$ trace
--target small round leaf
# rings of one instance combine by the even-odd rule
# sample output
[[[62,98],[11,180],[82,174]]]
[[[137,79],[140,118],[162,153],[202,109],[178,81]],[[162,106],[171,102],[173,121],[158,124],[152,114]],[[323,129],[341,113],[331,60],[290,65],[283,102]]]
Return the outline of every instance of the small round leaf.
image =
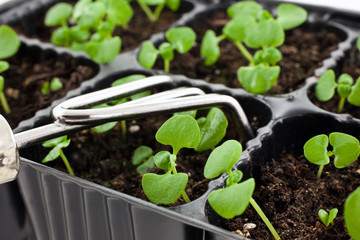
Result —
[[[321,134],[313,137],[306,142],[303,148],[304,150],[304,154],[307,160],[314,164],[321,165],[325,165],[329,163],[329,158],[327,154],[327,148],[329,141],[327,136],[323,134]]]
[[[335,92],[336,85],[335,78],[335,74],[333,70],[328,70],[320,77],[317,84],[315,88],[315,95],[319,101],[326,101],[330,100],[333,96]]]
[[[240,17],[243,18],[256,18],[260,15],[263,10],[261,5],[254,1],[242,1],[231,5],[227,10],[227,14],[232,18]]]
[[[149,169],[154,167],[155,166],[154,162],[154,158],[152,155],[148,160],[139,165],[136,169],[136,172],[139,174],[145,174]]]
[[[133,15],[133,11],[128,1],[124,0],[110,0],[109,2],[108,0],[107,15],[107,20],[115,25],[118,25],[123,26],[127,24],[129,22]]]
[[[92,0],[80,0],[78,1],[77,1],[74,7],[72,15],[72,21],[77,21],[79,19],[83,12],[86,7],[92,3]]]
[[[2,25],[1,27],[0,25],[0,44],[1,48],[0,55],[0,59],[5,59],[10,57],[14,55],[18,50],[20,46],[20,41],[15,31],[10,28],[10,27],[6,25]]]
[[[207,30],[202,40],[200,52],[201,57],[204,58],[204,65],[206,66],[210,66],[216,63],[218,60],[220,56],[220,49],[218,44],[218,40],[216,34],[213,30]]]
[[[194,149],[197,151],[204,151],[210,149],[211,149],[217,145],[223,138],[225,136],[228,123],[227,119],[224,113],[218,108],[211,108],[211,109],[207,115],[206,120],[206,121],[200,128],[200,141],[199,145]]]
[[[70,4],[61,2],[54,5],[54,6],[49,9],[45,17],[45,25],[50,27],[53,26],[57,26],[62,25],[66,23],[68,18],[71,16],[73,8]]]
[[[288,30],[296,27],[304,23],[307,19],[307,12],[304,8],[291,4],[287,3],[283,3],[278,6],[277,13],[278,16],[277,21],[280,23],[284,30]]]
[[[106,63],[110,62],[117,56],[120,51],[121,47],[121,40],[118,36],[110,39],[107,39],[101,42],[89,42],[86,47],[86,52],[95,62],[100,63]]]
[[[97,24],[102,20],[106,13],[106,7],[104,3],[99,1],[96,1],[86,6],[83,11],[79,19],[78,24],[81,28],[86,28],[84,29],[92,28],[96,28]]]
[[[256,24],[256,27],[249,31],[244,42],[247,46],[252,48],[269,47],[275,47],[279,46],[283,44],[285,39],[285,34],[283,29],[279,23],[273,19],[267,19]]]
[[[209,194],[208,199],[210,205],[222,218],[230,219],[236,216],[240,215],[246,210],[255,187],[255,182],[253,178],[251,178],[241,183],[236,184],[226,188],[214,191]]]
[[[189,27],[176,27],[178,28],[173,28],[167,31],[166,34],[166,38],[174,47],[178,52],[182,54],[190,50],[194,44],[196,39],[196,33]]]
[[[233,140],[228,140],[213,150],[208,158],[208,159],[204,168],[204,174],[205,178],[210,179],[218,177],[221,173],[226,172],[230,172],[234,164],[238,161],[240,157],[242,152],[242,148],[241,144],[237,141]]]
[[[172,48],[170,43],[166,42],[162,43],[159,47],[159,52],[162,58],[163,59],[168,61],[172,61],[174,57],[174,52]]]
[[[196,121],[193,117],[186,115],[176,115],[167,120],[158,130],[155,137],[157,141],[163,144],[172,146],[173,150],[173,154],[176,155],[181,148],[195,148],[199,144],[200,138],[200,130],[198,125]]]
[[[341,74],[338,80],[337,91],[340,97],[342,98],[346,98],[350,95],[352,88],[353,81],[352,77],[348,74],[344,73],[345,74]]]
[[[275,85],[278,77],[280,73],[280,67],[278,66],[267,67],[262,65],[258,65],[253,67],[240,67],[238,71],[238,79],[241,84],[246,91],[256,94],[262,94],[268,91],[271,87]]]
[[[157,55],[158,57],[159,52],[154,46],[151,42],[147,41],[143,43],[143,44],[138,57],[139,63],[144,67],[150,69],[153,67],[156,61]]]
[[[4,71],[8,70],[9,66],[9,63],[5,61],[0,61],[0,73],[4,72]]]
[[[145,194],[149,199],[152,202],[156,204],[170,204],[177,200],[185,189],[188,181],[188,176],[184,173],[159,175],[151,173],[148,173],[143,176],[142,181],[142,186]]]
[[[256,23],[254,18],[235,18],[226,24],[223,29],[222,32],[228,40],[233,41],[238,41],[242,42],[244,41],[246,37],[248,32],[252,30],[255,26]]]
[[[178,10],[180,6],[181,2],[181,0],[166,0],[166,5],[170,10],[174,12]]]
[[[360,153],[360,149],[359,142],[356,138],[350,135],[338,132],[334,132],[329,135],[330,143],[333,147],[333,152],[335,157],[334,160],[334,164],[336,168],[343,168],[349,165],[355,161],[358,157]]]
[[[357,189],[348,196],[345,202],[344,209],[344,218],[346,227],[348,232],[352,239],[357,240],[355,239],[360,239],[360,227],[359,229],[360,223],[360,217],[359,219],[360,213],[360,187],[357,188]]]
[[[171,153],[167,151],[161,151],[155,155],[154,160],[155,165],[159,168],[165,170],[169,170],[171,166],[171,161],[170,159]]]
[[[54,45],[63,46],[68,46],[71,44],[72,36],[72,31],[67,27],[59,27],[61,28],[57,28],[52,34],[51,37],[51,41]]]
[[[135,149],[132,160],[132,164],[134,165],[138,165],[146,160],[152,155],[153,151],[150,147],[142,145]]]

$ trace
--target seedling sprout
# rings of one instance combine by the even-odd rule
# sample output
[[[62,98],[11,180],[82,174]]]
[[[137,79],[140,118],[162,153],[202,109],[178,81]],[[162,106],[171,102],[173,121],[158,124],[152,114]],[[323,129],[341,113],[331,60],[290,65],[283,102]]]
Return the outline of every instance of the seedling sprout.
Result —
[[[338,209],[336,208],[334,208],[330,210],[329,213],[325,210],[324,209],[320,209],[318,212],[318,215],[323,224],[327,227],[331,224],[333,224],[333,220],[336,218],[338,211]]]
[[[358,157],[360,153],[360,149],[359,142],[357,139],[350,135],[338,132],[334,132],[329,135],[329,138],[323,134],[315,136],[310,139],[305,143],[304,148],[304,154],[307,160],[311,162],[320,166],[317,175],[320,179],[324,166],[330,162],[329,156],[334,156],[334,166],[337,168],[343,168],[353,163]],[[330,139],[330,145],[334,148],[330,151],[327,150],[329,143]]]
[[[65,136],[63,136],[45,141],[42,145],[43,147],[52,148],[51,150],[42,161],[42,163],[45,163],[56,160],[59,156],[63,161],[69,173],[69,174],[74,175],[74,173],[69,163],[69,162],[62,149],[68,147],[70,143],[71,140],[67,138],[66,134]]]
[[[44,83],[42,88],[41,91],[44,95],[51,93],[49,92],[54,92],[59,90],[64,86],[58,77],[55,77],[51,79],[49,83],[48,81]]]
[[[188,52],[194,44],[196,39],[196,34],[191,28],[187,27],[179,27],[170,29],[166,33],[166,38],[168,42],[163,42],[157,50],[154,45],[149,41],[144,42],[141,49],[138,57],[140,64],[146,68],[152,68],[156,61],[158,54],[164,61],[164,71],[169,73],[170,69],[170,63],[173,59],[175,50],[181,54]]]
[[[250,65],[240,67],[237,74],[238,78],[244,89],[252,93],[262,94],[268,91],[271,87],[275,85],[280,72],[280,67],[275,64],[282,59],[282,53],[276,48],[284,43],[285,35],[284,31],[289,30],[298,26],[305,22],[307,18],[307,14],[306,10],[298,6],[292,4],[284,3],[279,5],[277,11],[277,20],[270,13],[262,8],[262,6],[254,1],[241,1],[230,6],[227,10],[228,15],[233,19],[224,26],[221,36],[217,36],[213,30],[208,30],[205,34],[202,40],[200,54],[204,59],[204,65],[210,66],[216,63],[220,56],[220,50],[219,43],[225,39],[235,44],[241,53],[248,61]],[[247,49],[245,45],[250,48],[258,49],[253,56]]]
[[[138,174],[145,174],[148,170],[149,169],[154,167],[155,165],[154,160],[153,151],[150,147],[142,145],[141,144],[134,152],[134,154],[132,159],[132,163],[134,166],[138,166],[136,170]]]
[[[178,173],[175,166],[175,162],[177,158],[177,153],[183,148],[195,148],[199,144],[200,138],[200,130],[197,123],[193,117],[186,115],[176,115],[167,120],[158,130],[155,137],[158,142],[165,145],[169,145],[173,148],[172,153],[166,151],[162,151],[156,154],[154,159],[155,165],[159,168],[167,171],[167,173],[160,175],[152,173],[145,173],[142,179],[142,185],[144,192],[151,202],[158,204],[169,204],[177,200],[181,194],[187,203],[190,202],[185,190],[188,180],[188,175],[184,173]]]
[[[12,30],[9,26],[5,25],[1,25],[3,26],[0,26],[0,46],[2,46],[2,50],[0,52],[0,74],[4,72],[9,69],[9,63],[2,60],[8,58],[16,54],[20,46],[20,40],[19,40],[17,35],[14,30]],[[5,81],[4,77],[0,75],[0,101],[5,113],[8,114],[12,111],[11,110],[6,99],[6,97],[4,91],[5,85]]]
[[[360,84],[359,77],[353,86],[353,78],[349,75],[345,73],[341,74],[336,84],[335,79],[335,74],[333,70],[328,70],[320,77],[317,84],[315,88],[315,95],[319,101],[327,101],[331,99],[334,95],[336,89],[340,99],[338,106],[338,113],[342,113],[345,101],[347,99],[349,103],[355,106],[360,106]]]
[[[121,40],[119,36],[112,37],[115,26],[121,26],[125,27],[132,17],[133,12],[131,7],[127,0],[112,0],[104,1],[98,0],[94,1],[90,0],[79,0],[74,7],[68,3],[60,2],[51,7],[47,13],[45,19],[45,25],[49,27],[58,27],[53,33],[51,37],[51,42],[57,45],[69,47],[74,50],[78,50],[85,51],[96,63],[104,63],[111,62],[121,50]]]
[[[232,167],[238,160],[242,152],[242,147],[240,143],[234,140],[229,140],[213,150],[208,159],[204,169],[204,176],[209,179],[212,179],[217,177],[225,171],[229,176],[226,180],[226,187],[214,191],[209,194],[208,199],[210,205],[221,217],[229,219],[242,214],[247,208],[249,203],[251,204],[264,222],[271,232],[275,239],[280,239],[280,238],[276,231],[257,203],[252,197],[253,192],[255,188],[255,180],[252,178],[240,183],[243,175],[241,171],[239,170],[232,171]]]

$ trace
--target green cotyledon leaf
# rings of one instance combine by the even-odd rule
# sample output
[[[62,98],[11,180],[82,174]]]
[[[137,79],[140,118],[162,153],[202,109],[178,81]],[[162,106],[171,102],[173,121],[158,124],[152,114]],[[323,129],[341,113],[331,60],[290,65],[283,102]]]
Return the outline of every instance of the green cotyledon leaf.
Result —
[[[317,84],[315,88],[315,95],[319,101],[326,101],[330,100],[333,96],[335,92],[336,86],[335,78],[335,74],[333,70],[328,70],[320,77]]]
[[[48,11],[45,17],[45,26],[49,26],[49,27],[53,26],[57,26],[66,24],[67,20],[71,15],[73,10],[73,8],[70,4],[62,2],[60,2],[51,7]]]
[[[333,152],[335,157],[334,160],[334,164],[336,168],[343,168],[349,165],[355,161],[358,157],[360,153],[360,149],[359,142],[356,138],[350,135],[338,132],[334,132],[329,135],[330,145],[333,146]]]
[[[16,33],[13,29],[6,25],[2,25],[1,27],[0,25],[0,44],[1,48],[0,55],[0,59],[5,59],[15,55],[18,50],[20,46],[20,41]]]
[[[144,67],[150,69],[153,67],[156,61],[157,55],[158,57],[159,52],[150,41],[147,41],[143,43],[143,44],[138,57],[139,63]]]
[[[221,173],[225,172],[229,173],[234,164],[237,162],[241,155],[242,151],[242,146],[238,141],[234,140],[228,140],[221,145],[214,149],[209,156],[204,168],[204,177],[210,179],[218,177]]]
[[[355,106],[360,106],[360,76],[356,81],[356,82],[352,87],[351,93],[350,94],[348,97],[348,102]]]
[[[306,142],[303,148],[306,159],[312,163],[319,165],[324,165],[328,164],[330,160],[327,154],[327,148],[329,141],[327,136],[323,134],[321,134],[313,137]]]
[[[202,40],[200,51],[200,55],[204,60],[204,65],[206,66],[210,66],[216,63],[220,56],[220,51],[219,42],[215,32],[212,30],[207,30]]]
[[[277,11],[277,16],[278,14],[277,20],[283,28],[285,30],[289,30],[298,26],[304,23],[307,19],[307,11],[303,8],[302,7],[287,3],[283,3],[278,6]]]
[[[275,85],[278,77],[280,73],[280,66],[274,66],[268,67],[260,64],[260,65],[248,67],[240,67],[238,71],[238,79],[241,84],[246,91],[256,94],[262,94],[268,91],[271,87]]]
[[[89,42],[86,46],[86,52],[95,62],[100,63],[108,63],[112,61],[118,54],[120,52],[121,46],[121,39],[117,36],[100,42]]]
[[[152,202],[156,204],[170,204],[177,200],[185,189],[188,181],[188,177],[186,173],[169,174],[159,175],[152,173],[148,173],[143,176],[142,181],[142,186],[145,194],[149,199]]]
[[[211,149],[217,145],[223,138],[225,136],[228,123],[227,119],[224,113],[218,108],[213,107],[215,108],[211,108],[211,109],[207,115],[205,123],[201,125],[200,130],[200,141],[199,145],[194,149],[197,151],[204,151],[210,149]]]
[[[208,199],[210,205],[222,218],[230,219],[236,216],[240,215],[246,210],[255,187],[255,182],[253,178],[251,178],[241,183],[232,185],[229,187],[223,189],[219,189],[214,191],[209,194]]]
[[[194,44],[196,39],[196,33],[189,27],[176,27],[178,28],[173,28],[167,31],[166,34],[166,38],[174,47],[178,52],[182,54],[190,50]]]
[[[198,125],[195,119],[188,115],[175,115],[166,121],[158,130],[155,137],[158,142],[163,144],[172,146],[173,150],[173,154],[176,155],[181,148],[195,148],[199,144],[200,138],[200,130]]]

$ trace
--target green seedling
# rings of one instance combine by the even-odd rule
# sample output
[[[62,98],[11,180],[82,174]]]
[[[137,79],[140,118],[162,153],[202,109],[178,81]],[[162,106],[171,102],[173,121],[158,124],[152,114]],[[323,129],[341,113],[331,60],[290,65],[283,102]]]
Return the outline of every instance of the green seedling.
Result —
[[[350,135],[338,132],[334,132],[329,135],[329,138],[323,134],[315,136],[308,140],[305,144],[303,148],[306,159],[312,163],[320,166],[317,175],[318,178],[320,178],[325,164],[329,164],[330,160],[329,156],[334,156],[334,166],[337,168],[343,168],[353,163],[358,157],[360,153],[360,149],[359,142],[357,139]],[[327,150],[329,143],[330,139],[330,145],[334,148],[330,151]]]
[[[111,103],[107,103],[94,106],[93,108],[102,108],[112,106],[119,104],[124,103],[130,100],[134,100],[147,96],[151,94],[151,90],[147,90],[142,92],[134,94],[126,98],[123,98],[119,100],[112,101]],[[135,81],[146,78],[146,76],[144,75],[138,74],[134,74],[116,80],[112,83],[112,87],[121,85]],[[108,131],[114,128],[118,123],[117,121],[113,121],[115,122],[111,122],[100,125],[93,128],[92,128],[95,132],[99,133],[103,133]],[[121,121],[122,136],[124,140],[126,137],[126,131],[127,127],[126,125],[126,121]]]
[[[360,213],[360,187],[357,188],[357,189],[348,196],[345,202],[344,209],[344,218],[346,227],[349,234],[353,240],[359,240],[360,238],[360,227],[359,229],[360,223],[360,217],[359,219]]]
[[[276,231],[257,203],[252,197],[255,187],[255,180],[251,178],[240,183],[243,175],[241,171],[238,170],[232,171],[232,168],[241,156],[242,151],[242,147],[240,143],[234,140],[229,140],[213,150],[208,159],[204,169],[204,176],[208,179],[212,179],[217,177],[225,171],[229,176],[226,180],[226,187],[221,189],[216,190],[210,193],[208,197],[208,201],[210,205],[221,217],[229,219],[242,214],[247,208],[249,203],[251,204],[264,222],[271,232],[275,239],[280,239],[280,238]]]
[[[153,151],[150,147],[144,146],[142,145],[135,149],[134,154],[132,159],[132,163],[134,166],[138,166],[136,169],[137,173],[140,174],[145,174],[148,170],[149,169],[154,167],[155,165],[154,160]]]
[[[158,21],[159,18],[165,6],[169,8],[170,10],[174,12],[178,10],[180,6],[181,2],[181,0],[136,0],[136,1],[150,20],[154,22]],[[151,7],[155,7],[154,11],[152,11]]]
[[[67,135],[48,140],[44,142],[43,142],[42,146],[48,148],[52,148],[51,150],[42,161],[42,163],[45,163],[56,160],[59,156],[63,161],[67,169],[69,174],[74,175],[74,173],[70,165],[68,160],[65,155],[62,149],[68,147],[70,143],[71,140],[67,138]]]
[[[132,9],[127,0],[110,0],[106,1],[100,0],[79,0],[74,7],[68,3],[60,2],[51,7],[47,13],[45,19],[45,25],[49,27],[58,27],[53,33],[51,37],[51,42],[57,45],[69,47],[74,50],[78,50],[85,51],[96,63],[107,63],[112,61],[120,51],[121,47],[121,40],[119,36],[113,37],[112,34],[116,26],[121,26],[125,27],[132,17],[133,13]]]
[[[169,73],[170,69],[170,63],[173,59],[175,49],[178,53],[182,54],[187,52],[191,49],[195,42],[196,38],[196,34],[191,28],[187,27],[179,27],[170,29],[166,33],[166,38],[168,42],[162,43],[157,50],[154,45],[149,41],[144,42],[141,49],[138,57],[140,64],[146,68],[152,68],[156,61],[158,55],[160,55],[164,62],[164,71]]]
[[[324,209],[320,209],[318,212],[318,215],[323,224],[327,227],[331,224],[333,224],[333,220],[336,218],[338,211],[338,209],[336,208],[334,208],[330,210],[329,213],[325,210]]]
[[[162,151],[156,154],[154,160],[155,164],[158,168],[168,171],[162,175],[151,173],[144,174],[142,181],[142,185],[144,192],[151,202],[158,204],[170,204],[177,200],[182,195],[186,202],[190,202],[185,190],[188,180],[188,175],[184,173],[178,173],[175,164],[178,152],[183,148],[195,148],[199,144],[200,138],[200,130],[196,121],[193,117],[186,115],[176,115],[167,120],[158,130],[155,137],[158,142],[165,145],[170,145],[172,148],[172,153],[166,151]]]
[[[59,90],[63,87],[63,85],[59,78],[55,77],[51,79],[50,82],[45,82],[42,87],[41,92],[45,95],[50,94],[50,92],[55,92]]]
[[[2,50],[0,52],[0,74],[4,72],[9,69],[9,64],[7,61],[3,61],[3,59],[6,59],[16,54],[20,46],[20,40],[19,40],[17,35],[9,26],[3,25],[1,26],[0,27],[0,46],[2,46]],[[12,111],[11,110],[8,104],[4,91],[5,85],[5,81],[4,77],[0,75],[0,101],[5,113],[8,114]]]
[[[320,77],[317,84],[315,88],[315,95],[319,101],[327,101],[331,99],[334,95],[336,89],[340,99],[338,106],[338,111],[340,114],[343,110],[344,104],[346,99],[351,104],[355,106],[360,106],[360,80],[359,82],[360,77],[357,79],[355,84],[353,86],[353,79],[350,75],[345,73],[340,75],[336,84],[335,79],[335,74],[333,70],[328,70]]]
[[[275,85],[280,72],[280,67],[276,65],[282,58],[282,53],[276,48],[284,44],[285,34],[285,30],[289,30],[298,26],[305,22],[307,18],[307,14],[306,10],[296,5],[285,3],[279,5],[277,11],[277,20],[267,11],[261,8],[263,7],[254,1],[241,1],[230,6],[227,10],[228,15],[232,18],[224,27],[220,36],[216,36],[216,33],[212,30],[208,30],[205,34],[202,40],[200,54],[206,66],[210,66],[216,63],[220,56],[220,50],[219,43],[225,39],[235,44],[241,53],[249,62],[248,66],[240,67],[237,74],[238,78],[244,89],[251,93],[262,94],[268,91],[271,87]],[[258,49],[253,56],[245,46],[254,49]]]

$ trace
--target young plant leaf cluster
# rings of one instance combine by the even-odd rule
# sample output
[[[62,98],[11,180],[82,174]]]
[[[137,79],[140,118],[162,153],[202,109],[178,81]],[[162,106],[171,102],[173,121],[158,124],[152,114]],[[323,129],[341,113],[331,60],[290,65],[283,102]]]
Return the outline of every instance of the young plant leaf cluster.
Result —
[[[161,13],[165,6],[174,12],[178,10],[180,6],[181,2],[181,0],[136,0],[136,1],[150,20],[154,22],[158,21],[159,17],[160,17]],[[151,7],[155,7],[154,11],[152,11]]]
[[[324,209],[320,209],[318,212],[318,215],[323,224],[327,227],[331,224],[333,224],[333,220],[336,218],[338,211],[338,209],[336,208],[334,208],[330,210],[329,213],[325,210]]]
[[[62,2],[56,4],[50,8],[45,17],[45,25],[49,27],[58,27],[53,33],[50,40],[56,45],[69,47],[74,50],[78,50],[85,51],[96,63],[104,63],[111,62],[121,50],[121,39],[117,36],[113,37],[112,34],[116,26],[121,26],[126,27],[133,15],[133,11],[127,0],[79,0],[74,7],[68,3]]]
[[[185,190],[188,180],[187,174],[183,173],[178,173],[175,166],[178,152],[183,148],[192,148],[197,151],[203,151],[214,148],[224,137],[228,123],[226,117],[219,108],[212,108],[205,118],[194,119],[194,117],[187,114],[176,114],[165,122],[158,130],[155,137],[158,142],[165,145],[170,145],[172,148],[172,153],[166,151],[162,151],[156,154],[154,158],[154,162],[157,167],[168,172],[162,175],[151,173],[144,174],[142,181],[142,185],[144,192],[151,202],[158,204],[170,204],[177,200],[182,195],[186,202],[190,202]],[[149,150],[147,156],[142,159],[149,158]]]
[[[280,67],[276,65],[282,58],[282,53],[276,48],[284,44],[285,34],[285,30],[289,30],[298,26],[305,22],[307,18],[307,14],[306,10],[296,5],[285,3],[279,5],[277,9],[277,18],[275,19],[268,11],[263,9],[262,6],[254,1],[241,1],[234,4],[227,9],[227,13],[232,19],[223,27],[221,36],[217,36],[213,30],[208,30],[205,34],[202,40],[200,54],[206,66],[210,66],[216,63],[220,56],[220,50],[219,43],[225,39],[235,44],[241,53],[249,62],[248,66],[240,67],[237,73],[238,79],[244,88],[249,92],[257,94],[262,94],[268,91],[271,87],[275,85],[280,72]],[[246,47],[258,50],[253,55],[249,52]]]
[[[240,183],[243,175],[241,171],[239,170],[232,171],[232,167],[238,160],[242,152],[242,147],[240,143],[234,140],[229,140],[213,150],[206,163],[204,170],[204,176],[209,179],[212,179],[217,177],[225,171],[229,176],[226,180],[226,187],[214,191],[209,194],[208,199],[210,205],[221,217],[229,219],[242,214],[247,208],[249,203],[251,204],[262,219],[271,232],[275,239],[280,239],[280,238],[276,231],[264,213],[252,197],[255,187],[255,180],[251,178]]]
[[[3,26],[0,26],[0,44],[1,48],[0,53],[0,74],[4,72],[9,69],[9,64],[8,62],[3,60],[16,54],[20,46],[20,40],[19,40],[17,35],[14,30],[12,30],[9,26],[5,25],[1,25]],[[0,101],[5,113],[8,114],[12,111],[11,110],[8,104],[4,91],[5,85],[5,81],[4,77],[0,75]]]
[[[55,92],[59,90],[64,86],[58,77],[53,77],[49,82],[45,82],[42,87],[41,92],[45,95],[50,94],[50,92]]]
[[[357,79],[355,85],[353,79],[349,74],[344,73],[340,75],[336,84],[335,79],[335,74],[333,70],[328,70],[320,77],[317,84],[315,88],[315,95],[319,101],[329,101],[334,95],[336,89],[340,99],[338,106],[338,111],[340,114],[343,110],[344,104],[346,99],[351,104],[355,106],[360,106],[360,80],[359,82],[360,77]]]
[[[329,135],[329,137],[323,134],[315,136],[308,140],[305,144],[303,148],[306,159],[312,163],[320,166],[317,175],[318,178],[320,178],[325,165],[329,164],[330,160],[329,156],[334,156],[334,166],[337,168],[343,168],[353,163],[358,157],[360,153],[360,147],[359,142],[357,139],[350,135],[338,132],[334,132]],[[330,151],[327,150],[329,143],[334,148]]]
[[[67,169],[69,174],[74,175],[73,169],[72,168],[69,162],[62,149],[68,147],[70,144],[70,140],[66,135],[60,137],[48,140],[42,143],[42,146],[48,148],[52,148],[51,150],[45,157],[42,161],[42,163],[45,163],[56,160],[59,156],[62,159]]]
[[[166,33],[166,38],[168,42],[163,42],[157,50],[154,45],[149,41],[144,42],[140,51],[138,58],[140,64],[146,68],[152,68],[154,65],[159,54],[164,62],[164,71],[169,73],[170,69],[170,62],[174,59],[175,49],[178,53],[182,54],[187,52],[191,49],[195,42],[196,38],[196,34],[191,28],[187,27],[179,27],[170,29]]]

